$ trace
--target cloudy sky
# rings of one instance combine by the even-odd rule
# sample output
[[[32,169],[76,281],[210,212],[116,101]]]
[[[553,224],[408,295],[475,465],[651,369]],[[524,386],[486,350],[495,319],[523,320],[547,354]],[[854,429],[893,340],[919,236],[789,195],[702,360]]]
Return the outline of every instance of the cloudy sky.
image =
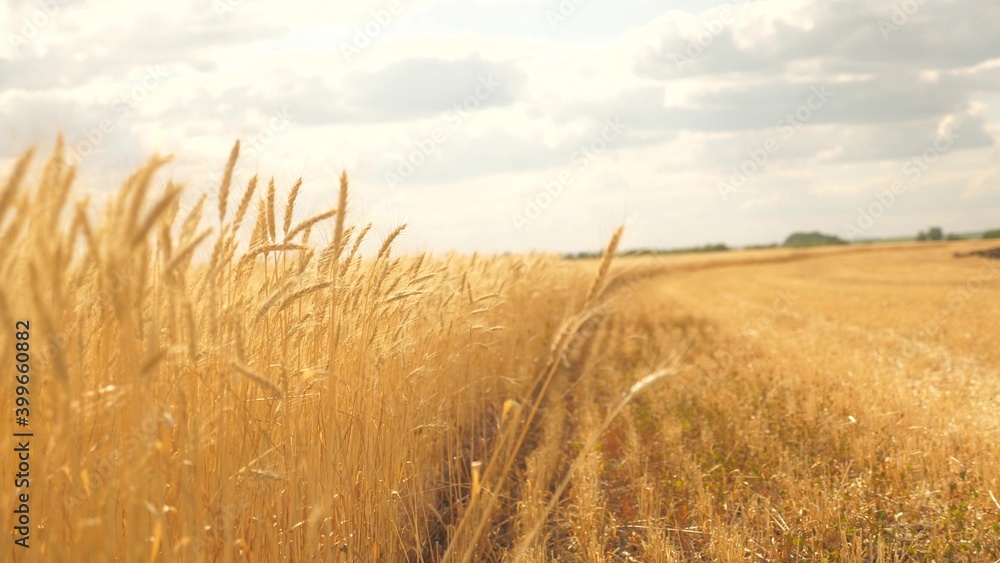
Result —
[[[910,235],[933,224],[958,232],[1000,227],[1000,6],[995,0],[764,0],[730,4],[709,0],[359,0],[346,7],[299,1],[221,0],[151,4],[113,0],[5,0],[0,6],[0,171],[6,174],[14,157],[33,144],[48,148],[62,131],[86,189],[105,194],[153,152],[175,156],[167,173],[188,186],[187,202],[216,185],[233,141],[244,143],[236,179],[273,175],[284,190],[302,175],[301,214],[332,208],[338,171],[346,168],[352,179],[351,216],[355,222],[374,221],[383,234],[402,221],[410,224],[403,244],[415,249],[472,251],[581,250],[600,247],[617,224],[628,224],[628,247],[678,247],[718,241],[736,245],[781,241],[792,230],[818,230],[850,238]]]

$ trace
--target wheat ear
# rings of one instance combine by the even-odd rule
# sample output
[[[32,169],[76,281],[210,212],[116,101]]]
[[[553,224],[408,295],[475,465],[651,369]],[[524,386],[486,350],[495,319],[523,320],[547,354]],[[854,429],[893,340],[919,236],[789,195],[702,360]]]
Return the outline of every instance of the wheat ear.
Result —
[[[234,168],[240,152],[240,143],[237,139],[232,149],[226,167],[219,191],[219,221],[222,223],[226,214],[227,204]]]

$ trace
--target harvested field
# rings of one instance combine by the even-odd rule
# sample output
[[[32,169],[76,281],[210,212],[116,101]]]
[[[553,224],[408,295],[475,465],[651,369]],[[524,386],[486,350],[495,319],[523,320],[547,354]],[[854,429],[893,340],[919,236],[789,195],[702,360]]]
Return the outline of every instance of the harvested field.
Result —
[[[1000,479],[995,462],[1000,424],[1000,355],[996,347],[1000,266],[983,260],[954,261],[951,246],[906,246],[862,252],[833,252],[806,259],[672,272],[643,283],[629,321],[620,320],[618,341],[659,344],[622,347],[608,354],[625,366],[659,348],[690,339],[693,343],[676,376],[657,386],[630,409],[604,443],[608,512],[618,524],[620,549],[646,554],[654,544],[658,554],[646,560],[736,560],[839,559],[858,560],[997,559]]]

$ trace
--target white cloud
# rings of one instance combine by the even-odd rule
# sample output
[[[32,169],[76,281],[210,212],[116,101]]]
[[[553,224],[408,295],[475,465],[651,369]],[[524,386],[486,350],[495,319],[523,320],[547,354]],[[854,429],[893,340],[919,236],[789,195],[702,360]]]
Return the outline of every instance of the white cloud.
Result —
[[[1000,39],[989,26],[1000,18],[1000,6],[988,0],[927,2],[902,21],[891,4],[867,0],[768,0],[749,3],[686,0],[669,9],[651,0],[588,0],[553,26],[548,13],[561,5],[553,1],[380,0],[331,4],[240,0],[162,5],[64,0],[60,9],[40,17],[33,2],[0,3],[0,31],[8,40],[0,54],[0,165],[32,143],[49,143],[60,130],[75,148],[89,150],[80,172],[89,185],[123,176],[151,150],[176,154],[173,173],[196,189],[209,189],[236,136],[246,147],[240,175],[276,174],[283,183],[305,174],[304,205],[326,206],[336,171],[345,166],[354,177],[358,207],[410,222],[406,242],[413,247],[471,250],[575,249],[600,243],[593,235],[625,216],[641,227],[629,243],[639,246],[674,246],[719,241],[737,243],[778,240],[792,227],[838,229],[878,186],[886,184],[945,127],[959,132],[959,139],[872,234],[903,234],[921,227],[936,212],[969,219],[950,230],[984,229],[1000,207],[994,144],[1000,132]],[[621,119],[626,133],[589,165],[528,229],[517,231],[509,220],[542,185],[574,167],[572,156],[611,118]],[[715,185],[771,137],[781,145],[727,204]],[[386,176],[440,131],[446,132],[400,185],[387,183]],[[833,94],[786,135],[780,123],[810,101],[812,88],[826,86]],[[475,94],[485,76],[500,84],[457,119],[453,108]],[[354,44],[360,30],[370,42],[349,58],[342,47]],[[96,144],[93,132],[106,118],[114,121]],[[167,76],[151,86],[150,68]]]

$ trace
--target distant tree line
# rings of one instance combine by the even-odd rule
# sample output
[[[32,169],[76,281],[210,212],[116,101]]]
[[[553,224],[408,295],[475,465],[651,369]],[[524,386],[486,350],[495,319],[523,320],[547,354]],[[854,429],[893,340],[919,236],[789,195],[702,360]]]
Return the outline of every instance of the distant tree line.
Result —
[[[708,244],[701,246],[676,249],[636,249],[620,252],[618,256],[628,257],[631,256],[645,256],[712,252],[723,252],[731,250],[727,245],[720,243],[715,244]],[[584,252],[570,253],[563,255],[563,259],[596,259],[602,256],[601,251],[595,252]]]
[[[785,241],[783,246],[796,248],[832,245],[846,245],[848,242],[834,235],[828,235],[818,232],[798,232],[790,235]]]
[[[944,235],[941,227],[931,227],[926,231],[920,230],[917,236],[917,241],[939,241],[944,240]]]
[[[783,244],[766,244],[747,246],[746,249],[761,249],[776,248],[780,246],[790,248],[798,248],[834,245],[846,245],[851,243],[836,236],[815,231],[811,232],[797,232],[788,236]],[[620,252],[619,256],[645,256],[729,251],[733,249],[722,243],[717,243],[700,246],[676,249],[637,249]],[[917,241],[949,241],[964,240],[961,235],[954,233],[945,234],[941,227],[933,226],[926,230],[920,230],[916,238]],[[602,257],[600,251],[569,253],[562,256],[566,259],[594,259]],[[1000,229],[987,230],[982,236],[983,239],[1000,239]]]
[[[943,241],[941,240],[954,241],[963,240],[964,237],[956,233],[950,233],[946,235],[941,227],[934,226],[929,228],[927,231],[919,231],[916,240],[921,242],[930,241]],[[991,238],[986,236],[984,234],[984,238]]]

